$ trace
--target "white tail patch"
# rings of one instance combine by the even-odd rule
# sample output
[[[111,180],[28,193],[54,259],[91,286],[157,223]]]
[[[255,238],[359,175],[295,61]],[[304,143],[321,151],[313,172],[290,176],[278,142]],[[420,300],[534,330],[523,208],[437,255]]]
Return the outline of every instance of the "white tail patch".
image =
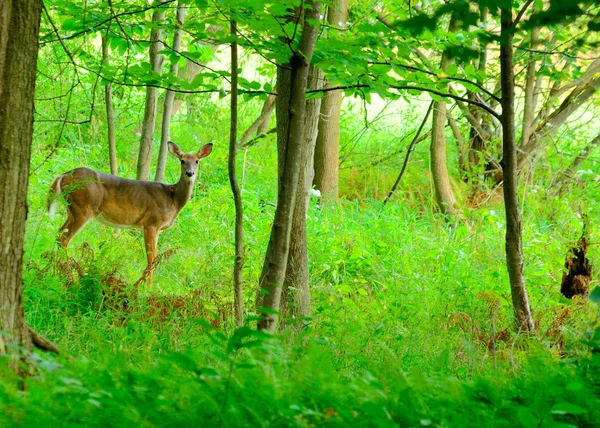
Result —
[[[48,206],[48,214],[50,218],[54,218],[56,211],[56,207],[58,203],[58,197],[60,196],[61,192],[61,188],[60,183],[61,185],[62,176],[59,176],[56,180],[56,187],[54,190],[54,195],[50,196],[51,200]]]

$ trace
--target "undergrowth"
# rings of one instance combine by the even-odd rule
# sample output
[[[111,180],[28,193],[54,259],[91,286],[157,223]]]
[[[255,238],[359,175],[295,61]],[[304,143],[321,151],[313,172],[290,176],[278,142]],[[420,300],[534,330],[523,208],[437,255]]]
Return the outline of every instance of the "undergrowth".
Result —
[[[574,186],[567,197],[552,200],[553,188],[525,180],[522,188],[525,273],[537,327],[536,335],[528,336],[515,329],[504,256],[504,214],[500,196],[490,192],[479,207],[466,205],[457,222],[449,225],[435,212],[428,180],[425,147],[418,147],[403,183],[385,208],[382,202],[402,160],[401,155],[386,164],[368,165],[355,156],[343,172],[342,203],[322,206],[313,199],[308,215],[312,316],[307,325],[294,324],[274,337],[253,331],[252,308],[276,201],[276,167],[275,140],[269,137],[240,155],[245,215],[244,303],[249,316],[246,326],[234,330],[232,317],[233,211],[227,175],[225,143],[216,144],[214,153],[202,163],[194,196],[172,228],[160,234],[158,264],[153,285],[131,286],[145,267],[144,247],[139,231],[125,229],[117,233],[91,223],[73,240],[68,254],[56,248],[54,237],[63,219],[50,220],[44,213],[47,190],[55,174],[83,164],[103,170],[99,136],[83,146],[80,136],[68,134],[71,145],[43,163],[43,151],[34,152],[33,165],[44,164],[32,174],[25,251],[25,308],[28,324],[60,345],[61,356],[34,353],[30,362],[36,369],[23,392],[5,367],[0,384],[0,425],[5,426],[322,426],[592,426],[600,424],[598,307],[587,299],[566,300],[559,292],[565,254],[581,235],[582,213],[598,219],[598,188]],[[364,133],[357,123],[345,123],[346,148],[382,154],[381,144],[395,144],[388,127]],[[185,151],[195,150],[203,143],[221,138],[216,129],[176,122],[173,131]],[[133,169],[133,152],[120,153],[122,176]],[[178,166],[170,161],[167,181],[176,181]],[[369,139],[369,144],[352,146],[356,134]],[[597,245],[590,246],[589,259],[597,260]],[[594,224],[589,242],[598,240]],[[47,144],[39,130],[37,144]],[[193,130],[201,136],[197,141],[189,136]],[[540,182],[549,182],[542,170]]]

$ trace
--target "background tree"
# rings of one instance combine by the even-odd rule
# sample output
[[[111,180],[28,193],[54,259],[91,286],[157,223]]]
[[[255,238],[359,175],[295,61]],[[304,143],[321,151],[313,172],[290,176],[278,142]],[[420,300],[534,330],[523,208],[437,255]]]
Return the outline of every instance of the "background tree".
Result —
[[[321,103],[321,110],[319,118],[319,126],[315,149],[314,172],[313,184],[321,193],[323,200],[338,200],[339,162],[340,116],[342,97],[342,90],[331,90],[324,93]],[[346,21],[348,17],[348,0],[337,0],[328,6],[326,16],[330,33],[335,33],[336,29],[343,30],[346,26]],[[330,82],[325,82],[323,87],[329,89],[336,85]]]
[[[158,94],[158,89],[154,86],[148,85],[146,88],[146,97],[144,115],[141,134],[137,170],[137,179],[147,181],[149,178],[152,142],[154,134]],[[151,71],[153,74],[153,78],[160,74],[164,57],[160,52],[162,48],[162,42],[163,32],[162,28],[164,17],[164,11],[159,7],[154,10],[152,18],[152,29],[150,37],[150,50],[149,54]],[[164,0],[156,0],[156,4],[164,3]]]
[[[161,140],[155,177],[155,181],[163,182],[168,152],[168,143],[170,140],[170,124],[172,116],[173,104],[175,93],[173,90],[167,90],[164,99],[162,120],[161,133]],[[177,76],[179,67],[179,63],[180,57],[179,52],[181,48],[182,27],[185,17],[185,7],[183,3],[179,2],[177,7],[176,20],[176,29],[173,38],[173,57],[170,69],[171,76]]]
[[[431,167],[432,180],[434,185],[436,201],[441,212],[448,218],[456,214],[456,201],[453,194],[447,167],[445,128],[447,120],[446,116],[447,112],[446,104],[444,100],[440,100],[433,103],[432,124],[432,129],[430,149]],[[442,55],[440,67],[441,72],[445,73],[453,60],[446,50]],[[453,15],[450,19],[448,33],[455,33],[459,26],[456,17]]]

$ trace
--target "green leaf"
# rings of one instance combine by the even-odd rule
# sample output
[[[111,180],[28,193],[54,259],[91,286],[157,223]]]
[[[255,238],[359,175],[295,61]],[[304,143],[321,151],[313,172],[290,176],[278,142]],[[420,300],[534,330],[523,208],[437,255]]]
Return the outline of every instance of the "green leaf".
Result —
[[[551,413],[557,415],[563,415],[567,414],[576,415],[581,415],[587,413],[587,410],[579,406],[566,402],[560,402],[562,403],[555,404],[552,409]]]
[[[595,288],[594,289],[589,295],[589,297],[592,302],[600,304],[600,286],[599,286]]]

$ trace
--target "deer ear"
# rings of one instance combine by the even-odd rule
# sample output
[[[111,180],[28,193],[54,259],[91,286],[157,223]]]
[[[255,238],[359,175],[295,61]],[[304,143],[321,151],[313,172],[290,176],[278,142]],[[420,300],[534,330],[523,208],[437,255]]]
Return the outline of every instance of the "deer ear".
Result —
[[[170,153],[174,156],[180,159],[183,155],[183,153],[177,144],[174,143],[170,141],[168,143],[168,148]]]
[[[213,146],[212,142],[208,144],[204,145],[198,152],[197,154],[198,158],[203,158],[207,156],[211,153]]]

